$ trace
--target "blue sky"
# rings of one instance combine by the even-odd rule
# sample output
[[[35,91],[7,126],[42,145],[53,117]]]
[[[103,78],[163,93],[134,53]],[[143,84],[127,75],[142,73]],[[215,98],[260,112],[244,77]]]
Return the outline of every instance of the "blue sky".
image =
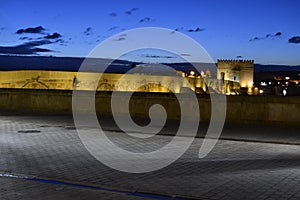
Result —
[[[179,31],[192,38],[204,47],[214,60],[221,59],[254,59],[255,63],[266,64],[279,64],[300,65],[300,27],[297,21],[300,17],[299,7],[300,1],[272,0],[251,1],[237,0],[214,0],[210,1],[192,0],[130,0],[90,1],[35,1],[30,0],[26,1],[9,1],[1,2],[0,19],[0,54],[69,56],[84,57],[102,41],[113,35],[133,28],[148,27],[161,27]]]

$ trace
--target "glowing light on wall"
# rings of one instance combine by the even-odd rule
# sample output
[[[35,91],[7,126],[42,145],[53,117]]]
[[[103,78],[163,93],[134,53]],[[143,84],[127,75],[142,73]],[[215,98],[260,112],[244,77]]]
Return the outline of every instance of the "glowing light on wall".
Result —
[[[248,87],[253,87],[253,82],[252,81],[248,82],[248,86],[247,84]]]

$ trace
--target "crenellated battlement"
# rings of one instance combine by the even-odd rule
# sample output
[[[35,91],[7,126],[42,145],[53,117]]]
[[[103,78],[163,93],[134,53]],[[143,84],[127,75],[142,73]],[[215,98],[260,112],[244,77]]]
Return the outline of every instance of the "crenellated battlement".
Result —
[[[240,86],[243,88],[247,87],[250,88],[253,86],[254,66],[254,60],[238,59],[218,59],[217,68],[218,68],[217,77],[219,79],[226,81],[226,80],[240,83]]]
[[[240,60],[226,59],[218,59],[217,62],[220,63],[249,63],[253,64],[254,62],[254,60]]]

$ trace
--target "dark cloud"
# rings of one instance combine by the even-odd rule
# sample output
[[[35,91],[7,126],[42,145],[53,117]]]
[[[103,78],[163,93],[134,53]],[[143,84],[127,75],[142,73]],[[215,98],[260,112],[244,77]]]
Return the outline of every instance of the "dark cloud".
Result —
[[[14,46],[0,46],[0,54],[13,55],[33,55],[44,52],[52,52],[52,50],[44,48],[40,48],[39,46],[54,43],[49,40],[40,40],[38,41],[27,42],[25,43],[20,45]]]
[[[0,54],[13,55],[36,55],[40,53],[47,52],[53,52],[53,50],[47,48],[43,48],[43,45],[54,44],[65,46],[69,42],[62,39],[62,35],[56,32],[52,33],[54,34],[49,34],[45,35],[45,30],[46,29],[41,26],[36,26],[38,27],[31,27],[24,29],[20,29],[15,33],[20,34],[27,33],[42,34],[46,36],[34,37],[27,37],[29,36],[19,38],[20,41],[28,40],[22,44],[13,46],[0,46]]]
[[[175,31],[179,31],[185,29],[182,27],[180,28],[176,28]]]
[[[269,38],[276,38],[281,36],[283,34],[280,32],[278,32],[274,34],[268,34],[264,37],[257,37],[257,36],[249,40],[250,42],[254,41],[263,40]]]
[[[155,20],[149,17],[146,17],[144,18],[140,20],[139,19],[139,23],[148,22],[154,21]]]
[[[112,31],[117,29],[121,27],[117,26],[114,26],[110,28],[109,27],[108,31]]]
[[[196,29],[188,29],[187,32],[200,32],[205,30],[206,29],[197,27]]]
[[[265,38],[253,37],[255,38],[253,38],[248,41],[255,41],[260,40]]]
[[[300,36],[295,36],[291,38],[287,41],[290,43],[292,43],[296,44],[300,43]]]
[[[125,14],[130,15],[134,12],[140,9],[138,8],[132,8],[131,10],[125,11]]]
[[[115,41],[122,41],[127,39],[124,37],[120,37],[114,40]]]
[[[118,16],[117,15],[117,13],[113,12],[109,14],[109,16],[114,17]]]
[[[173,33],[178,32],[184,29],[182,26],[181,28],[177,28],[170,32],[170,34],[175,34]]]
[[[62,46],[66,46],[67,43],[69,43],[69,41],[66,41],[62,39],[58,39],[53,42],[51,43],[57,43]]]
[[[264,37],[267,38],[272,38],[281,36],[283,34],[280,32],[278,32],[274,34],[268,34]]]
[[[191,54],[183,53],[179,55],[186,57],[191,56]]]
[[[56,42],[52,42],[49,40],[39,40],[35,41],[27,42],[21,45],[18,46],[21,46],[32,47],[44,45],[49,44],[55,43]]]
[[[21,37],[18,39],[23,40],[32,40],[34,38],[26,37]]]
[[[142,54],[139,56],[149,58],[166,58],[168,59],[173,58],[177,58],[173,56],[168,56],[158,55],[146,54]]]
[[[52,34],[49,34],[43,38],[47,39],[56,39],[61,37],[62,36],[58,33],[56,32]]]
[[[118,35],[117,39],[113,40],[116,41],[121,41],[126,40],[126,38],[127,34],[125,33],[123,34]]]
[[[44,32],[45,30],[42,26],[39,26],[35,27],[31,27],[24,29],[20,29],[16,31],[16,34],[30,33],[35,34],[39,34]]]
[[[202,28],[196,28],[195,31],[196,32],[204,31],[206,29]]]
[[[130,15],[133,13],[130,11],[125,11],[125,14]]]
[[[83,33],[87,36],[91,35],[92,29],[91,27],[87,27],[85,31]]]
[[[271,34],[267,34],[265,37],[267,38],[273,36]]]

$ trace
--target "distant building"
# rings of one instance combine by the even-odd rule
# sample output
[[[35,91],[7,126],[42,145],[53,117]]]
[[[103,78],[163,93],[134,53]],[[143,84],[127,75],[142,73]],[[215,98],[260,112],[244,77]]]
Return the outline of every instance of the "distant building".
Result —
[[[225,81],[231,81],[240,83],[240,87],[243,88],[249,88],[253,87],[254,71],[254,60],[218,60],[217,67],[217,79],[219,79]]]
[[[263,72],[259,72],[255,74],[254,93],[256,95],[265,95],[286,96],[299,96],[300,94],[300,75],[299,71],[265,71]]]

